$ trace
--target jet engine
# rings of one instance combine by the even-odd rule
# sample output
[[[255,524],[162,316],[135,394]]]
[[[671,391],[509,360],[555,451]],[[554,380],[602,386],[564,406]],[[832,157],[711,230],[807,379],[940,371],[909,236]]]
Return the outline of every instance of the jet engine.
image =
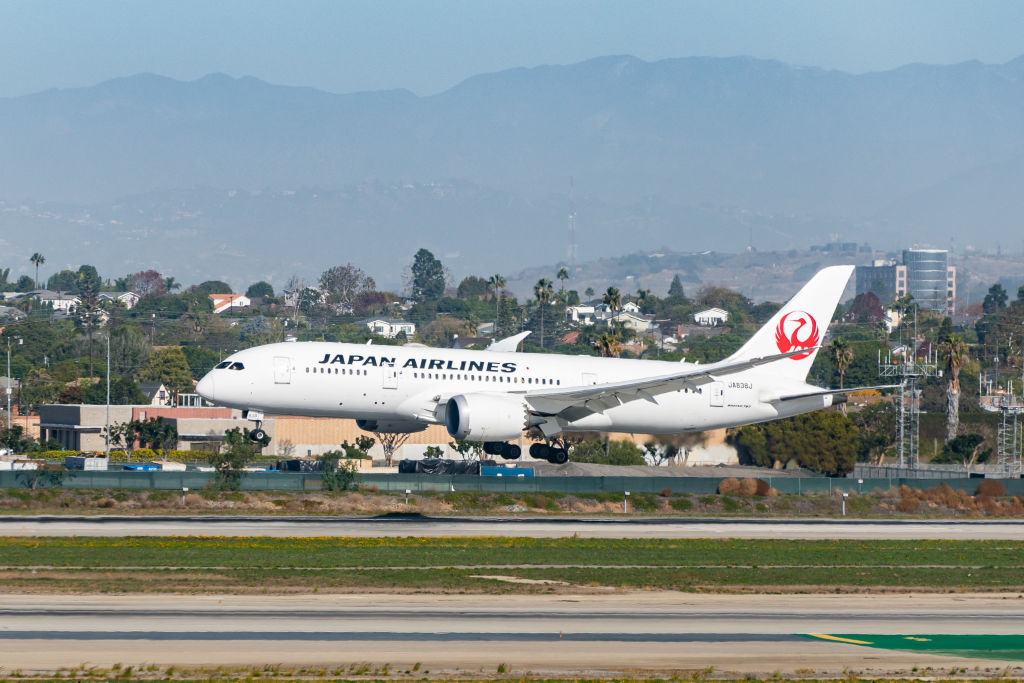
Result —
[[[526,403],[522,398],[505,395],[471,394],[453,396],[447,401],[445,419],[447,430],[452,437],[458,440],[483,441],[490,442],[518,439],[524,430],[530,426],[530,414]]]
[[[411,433],[425,430],[427,425],[421,422],[405,420],[377,419],[370,420],[364,419],[359,419],[355,421],[359,428],[365,431],[376,433]]]

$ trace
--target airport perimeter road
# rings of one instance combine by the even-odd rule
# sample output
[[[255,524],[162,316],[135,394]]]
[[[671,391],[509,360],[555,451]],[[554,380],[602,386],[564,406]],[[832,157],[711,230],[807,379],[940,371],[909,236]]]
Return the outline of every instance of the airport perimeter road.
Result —
[[[166,536],[170,535],[304,537],[498,536],[547,538],[573,536],[603,538],[768,538],[814,540],[827,539],[879,539],[1024,540],[1024,520],[978,521],[765,519],[666,518],[485,518],[404,516],[365,518],[316,517],[240,517],[194,516],[189,517],[61,516],[18,517],[0,517],[0,536]]]
[[[714,667],[717,673],[793,673],[881,675],[911,671],[911,667],[1004,666],[1024,675],[1020,664],[878,649],[805,638],[805,633],[952,634],[1019,634],[1024,623],[1024,598],[986,595],[817,596],[713,595],[643,592],[568,596],[338,595],[301,596],[63,595],[0,595],[0,671],[45,671],[62,667],[154,664],[161,667],[254,666],[273,664],[334,668],[363,663],[402,672],[417,663],[433,674],[456,671],[494,673],[502,663],[515,672],[595,674],[647,671],[666,672]]]

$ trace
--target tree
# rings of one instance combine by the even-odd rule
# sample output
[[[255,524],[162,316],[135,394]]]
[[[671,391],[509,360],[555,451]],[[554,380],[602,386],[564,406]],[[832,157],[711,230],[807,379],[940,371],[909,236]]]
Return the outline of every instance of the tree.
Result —
[[[78,273],[75,271],[64,269],[52,275],[47,282],[47,288],[54,291],[65,292],[76,292],[78,283]]]
[[[349,459],[345,450],[333,450],[323,453],[319,458],[322,469],[322,485],[325,490],[332,491],[343,491],[352,487],[358,466],[353,460]],[[347,461],[342,462],[342,458]]]
[[[612,357],[616,358],[620,357],[622,348],[618,336],[610,332],[605,332],[596,341],[594,345],[600,352],[603,357]]]
[[[191,392],[194,388],[191,371],[181,347],[169,347],[154,351],[145,367],[140,374],[141,380],[160,382],[173,392]]]
[[[207,280],[191,288],[195,292],[207,295],[212,294],[233,294],[233,290],[227,282],[212,280]]]
[[[110,404],[115,405],[137,405],[147,403],[147,398],[136,383],[129,377],[114,377],[110,384]],[[105,404],[107,395],[105,382],[99,381],[88,386],[85,391],[84,403],[94,405],[100,405]]]
[[[18,292],[27,292],[36,288],[36,284],[28,275],[24,275],[19,277],[19,278],[15,284],[15,290]]]
[[[322,273],[319,280],[322,291],[326,294],[328,301],[338,307],[350,310],[354,309],[356,299],[365,292],[376,289],[374,281],[360,268],[349,263],[342,266],[335,266],[330,268]]]
[[[506,281],[504,277],[499,274],[493,274],[488,280],[489,285],[494,289],[496,312],[496,323],[497,325],[497,320],[500,316],[500,292],[506,285]]]
[[[853,350],[849,343],[841,338],[835,338],[829,346],[831,360],[840,379],[840,389],[844,388],[844,381],[846,372],[853,360],[854,354]],[[846,405],[844,402],[840,407],[844,415],[846,414]]]
[[[450,448],[459,453],[464,460],[479,460],[483,450],[483,444],[480,442],[474,442],[461,440],[457,440],[449,443]]]
[[[415,255],[411,266],[412,286],[412,298],[420,302],[429,301],[435,301],[443,296],[444,292],[446,279],[443,264],[428,250],[422,247]]]
[[[940,345],[940,349],[945,365],[947,379],[946,396],[946,410],[947,414],[946,427],[946,443],[951,442],[957,435],[959,420],[959,406],[960,388],[959,375],[967,354],[967,346],[963,338],[958,335],[952,334],[944,339]]]
[[[457,297],[461,299],[476,298],[485,298],[489,291],[491,284],[489,280],[472,275],[464,278],[460,283],[457,290]]]
[[[155,270],[145,270],[127,276],[127,282],[128,290],[134,292],[143,298],[153,296],[161,296],[165,293],[163,276]]]
[[[409,439],[411,433],[399,433],[377,432],[377,438],[384,452],[385,458],[385,466],[392,467],[395,451]]]
[[[892,406],[884,401],[877,401],[850,415],[851,422],[857,430],[857,462],[867,462],[874,465],[881,464],[886,451],[894,442],[896,430],[896,413]]]
[[[164,286],[165,292],[170,293],[176,290],[181,289],[182,285],[175,280],[177,279],[172,276],[168,276],[164,278]]]
[[[602,297],[603,303],[609,307],[610,312],[614,314],[616,312],[621,309],[621,296],[620,292],[617,288],[610,286],[606,291]]]
[[[589,286],[584,290],[584,294],[588,297],[587,298],[588,303],[593,300],[595,292],[594,288]]]
[[[668,290],[668,297],[678,297],[682,298],[685,297],[684,289],[680,278],[678,274],[675,274]]]
[[[982,307],[984,314],[988,315],[997,313],[1005,309],[1007,303],[1008,297],[1007,293],[1000,283],[996,283],[989,288],[988,292],[984,298]]]
[[[982,451],[985,441],[984,437],[978,434],[961,434],[952,439],[945,444],[943,450],[932,459],[933,463],[941,464],[954,463],[968,467],[979,461],[984,463],[991,455],[991,451]]]
[[[39,275],[38,274],[40,266],[46,262],[46,260],[44,256],[38,252],[32,254],[29,260],[35,267],[36,272],[34,282],[36,288],[38,288]]]
[[[550,304],[553,293],[553,287],[551,281],[545,278],[541,278],[534,286],[534,292],[538,304],[541,322],[540,345],[544,349],[544,315],[546,307]]]
[[[84,265],[80,270],[78,278],[78,288],[80,301],[79,312],[86,325],[88,340],[89,366],[89,377],[93,378],[93,330],[96,317],[99,312],[99,297],[101,281],[95,269],[90,266],[88,271]]]
[[[241,428],[233,428],[224,434],[222,447],[208,457],[208,464],[214,468],[215,476],[215,488],[223,490],[239,490],[241,483],[241,476],[247,463],[251,460],[259,446],[251,441]]]
[[[583,441],[573,446],[571,452],[571,459],[576,462],[583,462],[624,466],[645,465],[644,454],[640,447],[628,440],[608,441],[598,438]]]
[[[274,297],[274,291],[272,286],[265,281],[259,281],[249,286],[245,294],[249,299],[260,298],[268,299]]]
[[[675,444],[669,443],[661,443],[654,441],[649,441],[644,444],[645,456],[656,466],[660,466],[671,461],[679,455],[679,448]]]
[[[144,332],[138,327],[134,325],[122,325],[108,331],[110,338],[110,360],[111,368],[118,374],[134,377],[147,362],[151,352],[151,348]]]
[[[560,281],[560,290],[563,291],[565,290],[564,283],[570,276],[568,269],[565,267],[561,267],[558,271],[556,276]]]
[[[741,427],[735,434],[734,440],[744,459],[762,467],[772,467],[777,463],[784,464],[794,459],[799,466],[830,476],[843,476],[852,470],[857,456],[857,430],[847,417],[837,412],[815,411],[790,418]]]

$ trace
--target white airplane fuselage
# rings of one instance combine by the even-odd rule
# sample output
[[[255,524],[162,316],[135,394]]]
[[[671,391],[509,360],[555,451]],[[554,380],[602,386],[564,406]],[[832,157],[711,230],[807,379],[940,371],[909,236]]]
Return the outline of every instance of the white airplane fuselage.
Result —
[[[444,424],[443,406],[448,398],[459,394],[515,396],[663,375],[702,366],[675,362],[541,354],[315,342],[289,342],[258,347],[234,353],[202,379],[196,391],[215,404],[270,414],[352,418],[359,420],[418,424]],[[701,386],[660,393],[647,400],[632,400],[562,423],[560,431],[608,431],[660,434],[700,431],[760,422],[813,411],[832,404],[830,394],[773,402],[780,394],[797,394],[817,388],[779,375],[769,365],[731,374]]]

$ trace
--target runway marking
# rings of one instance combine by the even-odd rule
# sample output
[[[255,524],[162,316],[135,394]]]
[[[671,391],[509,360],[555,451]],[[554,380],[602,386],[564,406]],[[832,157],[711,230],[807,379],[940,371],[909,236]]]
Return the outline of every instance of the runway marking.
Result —
[[[824,634],[806,634],[810,637],[818,639],[822,639],[863,645],[872,645],[872,642],[846,638]]]

